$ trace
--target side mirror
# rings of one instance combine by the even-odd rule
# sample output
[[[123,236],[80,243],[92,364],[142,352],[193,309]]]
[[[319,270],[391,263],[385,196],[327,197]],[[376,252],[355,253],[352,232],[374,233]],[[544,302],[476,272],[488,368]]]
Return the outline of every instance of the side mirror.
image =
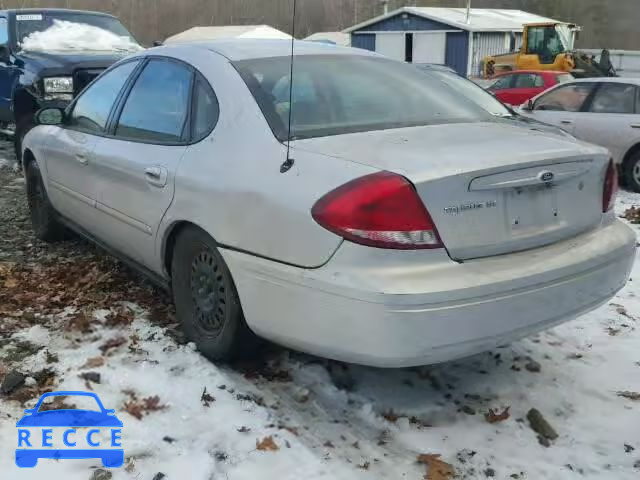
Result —
[[[7,64],[11,63],[10,62],[10,52],[9,48],[6,44],[4,45],[0,45],[0,62]]]
[[[159,40],[155,40],[154,42],[153,40],[153,47],[158,47],[163,46],[163,42]]]
[[[57,108],[46,108],[37,112],[35,117],[38,124],[41,125],[59,125],[63,123],[64,117],[64,110]]]
[[[35,409],[25,409],[24,412],[26,414],[33,414],[35,411]]]

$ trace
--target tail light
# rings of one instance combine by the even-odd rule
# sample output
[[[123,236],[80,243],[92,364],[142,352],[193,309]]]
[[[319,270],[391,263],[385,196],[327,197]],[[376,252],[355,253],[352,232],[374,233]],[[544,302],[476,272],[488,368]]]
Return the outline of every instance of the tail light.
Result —
[[[443,247],[434,223],[412,184],[402,176],[388,172],[380,172],[356,179],[341,186],[322,197],[314,206],[311,213],[316,222],[328,230],[352,242],[380,248],[395,249],[431,249]]]
[[[602,204],[604,214],[614,208],[618,187],[618,176],[616,167],[612,159],[608,165],[604,183]]]

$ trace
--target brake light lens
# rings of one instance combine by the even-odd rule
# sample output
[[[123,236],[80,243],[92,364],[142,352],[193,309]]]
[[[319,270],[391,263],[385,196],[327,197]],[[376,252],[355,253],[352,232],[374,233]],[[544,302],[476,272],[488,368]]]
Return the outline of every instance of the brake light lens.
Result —
[[[616,167],[614,163],[611,159],[607,168],[604,184],[603,193],[603,214],[613,209],[615,203],[618,190],[618,176]]]
[[[435,225],[412,184],[402,176],[388,172],[379,172],[356,179],[341,186],[322,197],[314,206],[311,213],[316,222],[326,229],[352,242],[380,248],[393,249],[431,249],[443,247]]]

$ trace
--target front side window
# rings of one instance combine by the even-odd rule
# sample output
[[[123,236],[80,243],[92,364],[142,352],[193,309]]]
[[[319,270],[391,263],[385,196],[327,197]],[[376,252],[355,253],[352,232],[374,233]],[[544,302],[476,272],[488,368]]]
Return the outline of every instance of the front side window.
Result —
[[[298,139],[395,128],[439,124],[485,121],[493,117],[487,111],[438,78],[411,65],[376,57],[349,55],[306,55],[295,57],[292,102],[289,101],[288,87],[291,66],[289,57],[280,57],[237,61],[235,66],[259,105],[277,138],[284,142],[288,136],[288,118],[291,110],[291,139]]]
[[[182,141],[184,136],[184,128],[187,116],[193,71],[186,66],[176,62],[167,60],[153,59],[146,66],[138,78],[125,103],[116,130],[116,136],[132,140],[138,140],[146,142],[178,143]]]
[[[109,115],[114,104],[123,87],[131,74],[140,61],[130,61],[107,72],[98,79],[79,97],[74,106],[69,121],[69,126],[90,132],[99,134],[105,132]]]
[[[507,76],[500,77],[496,82],[491,85],[489,89],[493,91],[502,90],[511,88],[513,76],[511,75],[505,75]]]
[[[634,101],[636,97],[636,87],[633,85],[617,83],[603,83],[594,95],[589,111],[593,113],[605,113],[634,114]]]
[[[592,92],[594,85],[593,83],[575,83],[573,84],[565,85],[557,88],[539,98],[535,103],[534,110],[551,110],[556,111],[579,112],[586,100]]]

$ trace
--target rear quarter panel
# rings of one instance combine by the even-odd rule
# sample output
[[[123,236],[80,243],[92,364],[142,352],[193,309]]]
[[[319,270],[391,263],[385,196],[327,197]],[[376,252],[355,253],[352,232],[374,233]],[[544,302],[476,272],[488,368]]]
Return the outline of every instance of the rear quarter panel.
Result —
[[[220,113],[218,124],[210,136],[201,142],[189,147],[177,171],[174,200],[160,226],[157,244],[157,258],[162,262],[168,236],[174,227],[184,221],[195,224],[207,232],[222,246],[302,267],[317,267],[328,261],[343,240],[320,226],[312,219],[310,212],[313,205],[321,196],[351,179],[377,171],[377,169],[318,154],[292,150],[291,157],[296,161],[289,171],[281,173],[280,168],[286,158],[287,148],[276,139],[247,87],[233,67],[226,59],[211,52],[203,51],[197,54],[192,50],[182,57],[198,68],[210,82],[218,98]],[[158,264],[158,273],[162,273],[163,265]]]

